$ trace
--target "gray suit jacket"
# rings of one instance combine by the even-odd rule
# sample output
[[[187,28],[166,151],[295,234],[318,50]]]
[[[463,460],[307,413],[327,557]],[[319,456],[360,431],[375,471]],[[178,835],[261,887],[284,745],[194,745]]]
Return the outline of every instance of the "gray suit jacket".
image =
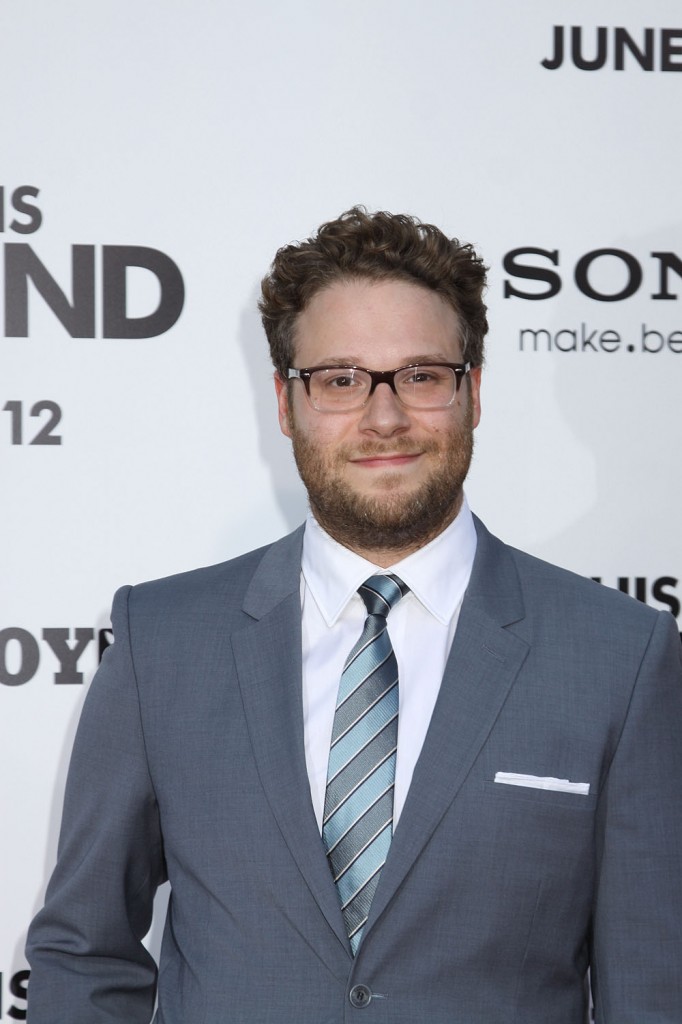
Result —
[[[585,1012],[585,974],[590,965],[600,1024],[678,1024],[682,1019],[682,673],[679,639],[671,617],[502,545],[480,525],[477,556],[434,714],[357,955],[353,961],[311,803],[304,756],[301,689],[300,530],[273,545],[219,566],[119,591],[112,611],[115,635],[86,700],[70,769],[57,868],[29,938],[29,1024],[147,1024],[153,1012],[157,969],[139,942],[149,927],[154,890],[168,875],[172,890],[160,964],[157,1024],[340,1024],[359,1015],[366,1024],[582,1024]],[[588,795],[498,784],[498,771],[589,783]]]

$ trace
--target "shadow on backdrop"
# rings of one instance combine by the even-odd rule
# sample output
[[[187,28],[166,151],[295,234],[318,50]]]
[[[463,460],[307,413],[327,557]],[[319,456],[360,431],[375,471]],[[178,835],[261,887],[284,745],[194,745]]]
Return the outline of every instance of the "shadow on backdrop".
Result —
[[[282,435],[278,427],[272,365],[269,359],[268,345],[257,308],[259,289],[254,289],[251,301],[242,314],[238,340],[244,356],[249,384],[253,394],[253,399],[258,428],[258,449],[263,462],[269,471],[275,500],[284,518],[288,531],[298,527],[305,517],[307,510],[307,498],[296,469],[289,440]]]

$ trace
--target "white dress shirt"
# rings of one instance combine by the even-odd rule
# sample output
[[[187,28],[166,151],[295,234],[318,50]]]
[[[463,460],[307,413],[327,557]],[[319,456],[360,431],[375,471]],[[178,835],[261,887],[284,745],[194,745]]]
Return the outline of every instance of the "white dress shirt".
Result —
[[[302,614],[303,696],[305,754],[314,811],[321,831],[330,743],[339,682],[345,660],[361,633],[367,611],[357,589],[372,574],[393,571],[410,587],[410,592],[392,610],[388,618],[388,629],[399,668],[399,715],[397,759],[394,798],[394,828],[398,821],[435,705],[476,551],[476,531],[466,498],[455,520],[429,544],[387,569],[380,568],[335,541],[319,525],[311,514],[307,518],[303,544],[301,587]]]

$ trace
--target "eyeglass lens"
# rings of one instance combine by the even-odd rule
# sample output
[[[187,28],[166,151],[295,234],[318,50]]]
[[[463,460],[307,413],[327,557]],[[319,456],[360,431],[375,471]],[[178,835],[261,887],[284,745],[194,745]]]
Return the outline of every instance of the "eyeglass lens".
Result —
[[[408,406],[419,408],[439,408],[448,406],[455,396],[457,382],[455,373],[450,367],[434,365],[421,365],[402,369],[394,377],[395,391],[401,402]],[[315,369],[310,378],[310,397],[313,405],[320,410],[346,409],[360,407],[367,401],[372,385],[371,375],[362,369],[352,368]]]

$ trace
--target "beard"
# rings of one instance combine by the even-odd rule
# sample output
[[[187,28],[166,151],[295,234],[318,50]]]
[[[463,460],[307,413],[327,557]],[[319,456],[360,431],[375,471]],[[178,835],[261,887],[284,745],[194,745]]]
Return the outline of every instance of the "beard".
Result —
[[[416,443],[403,435],[386,442],[370,441],[325,451],[296,428],[295,421],[290,423],[294,456],[299,473],[307,490],[311,509],[319,524],[339,543],[357,552],[409,553],[423,546],[438,535],[455,517],[461,505],[463,484],[469,468],[473,452],[473,411],[469,402],[464,420],[434,438]],[[387,452],[408,454],[419,450],[432,464],[431,472],[415,489],[405,492],[403,474],[389,470],[375,478],[375,492],[366,494],[352,488],[342,474],[350,458],[378,456]]]

